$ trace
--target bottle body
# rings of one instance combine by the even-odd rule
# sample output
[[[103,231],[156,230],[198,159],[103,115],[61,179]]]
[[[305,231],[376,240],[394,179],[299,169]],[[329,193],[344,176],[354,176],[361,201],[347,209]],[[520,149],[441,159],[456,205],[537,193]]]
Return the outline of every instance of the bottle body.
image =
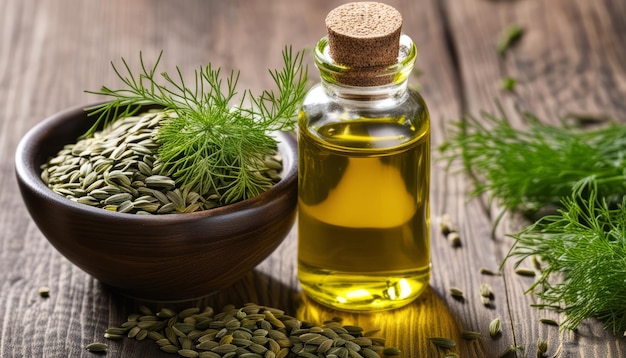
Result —
[[[299,120],[299,218],[298,275],[303,289],[308,296],[325,305],[346,310],[365,311],[391,309],[406,305],[418,297],[428,284],[430,276],[430,223],[429,200],[430,160],[430,121],[427,108],[421,96],[415,91],[407,87],[406,80],[362,91],[358,88],[328,82],[323,79],[322,84],[311,89],[304,101]]]

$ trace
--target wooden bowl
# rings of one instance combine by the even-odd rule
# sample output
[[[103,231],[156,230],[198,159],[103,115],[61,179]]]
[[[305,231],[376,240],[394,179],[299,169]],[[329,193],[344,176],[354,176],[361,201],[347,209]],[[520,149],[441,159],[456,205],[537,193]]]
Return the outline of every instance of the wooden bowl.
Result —
[[[74,202],[50,190],[40,177],[40,166],[67,144],[72,143],[92,125],[93,121],[81,107],[67,110],[51,116],[30,130],[22,139],[17,148],[15,160],[16,176],[24,202],[34,222],[53,246],[70,261],[103,283],[127,295],[145,300],[162,301],[186,300],[206,296],[230,285],[250,271],[273,252],[291,230],[295,219],[297,199],[297,148],[294,134],[276,132],[280,154],[283,158],[282,179],[269,190],[253,198],[229,205],[195,213],[154,215],[150,216],[118,213]]]

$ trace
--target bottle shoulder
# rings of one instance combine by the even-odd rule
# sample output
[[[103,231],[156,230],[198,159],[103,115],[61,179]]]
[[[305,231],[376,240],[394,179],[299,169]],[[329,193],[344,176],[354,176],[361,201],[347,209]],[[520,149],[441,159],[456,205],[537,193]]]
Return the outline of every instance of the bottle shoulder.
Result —
[[[337,96],[329,95],[328,91],[321,85],[317,84],[309,90],[303,101],[301,110],[310,117],[318,117],[324,113],[343,112],[355,114],[363,114],[367,117],[374,117],[380,113],[395,113],[399,114],[404,113],[412,117],[416,114],[425,113],[428,117],[428,108],[424,99],[418,91],[410,87],[399,93],[394,94],[373,99],[368,99],[366,94],[366,99],[342,98]]]
[[[430,119],[427,106],[422,96],[416,90],[407,88],[402,95],[383,102],[374,101],[356,106],[350,101],[343,101],[329,96],[322,86],[318,85],[309,91],[303,103],[298,125],[301,135],[330,145],[335,144],[341,146],[352,147],[371,146],[373,142],[388,148],[407,145],[429,139],[430,129]]]

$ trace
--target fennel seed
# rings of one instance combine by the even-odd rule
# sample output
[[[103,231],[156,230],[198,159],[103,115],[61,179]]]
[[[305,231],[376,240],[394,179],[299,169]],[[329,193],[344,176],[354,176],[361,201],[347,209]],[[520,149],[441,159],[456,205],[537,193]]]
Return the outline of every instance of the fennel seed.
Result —
[[[118,328],[114,327],[108,328],[105,330],[105,333],[118,335],[122,335],[125,334],[128,329],[132,327],[132,326],[128,328],[121,327],[123,328]]]
[[[86,348],[88,351],[96,353],[97,352],[104,352],[108,349],[108,345],[104,343],[99,342],[95,342],[87,345]]]
[[[160,349],[165,352],[168,353],[178,353],[178,349],[179,350],[177,346],[171,344],[169,345],[161,346]]]
[[[495,338],[501,331],[501,322],[500,318],[496,318],[492,320],[489,325],[489,333],[492,338]]]
[[[523,347],[515,345],[516,344],[511,344],[500,356],[500,358],[511,357],[516,357],[516,352],[521,352],[523,351]]]
[[[539,358],[543,358],[547,352],[548,346],[548,344],[546,340],[539,338],[537,342],[536,357]]]
[[[49,298],[50,294],[50,290],[49,288],[44,286],[39,288],[38,291],[39,296],[43,298]]]
[[[450,293],[453,298],[461,300],[462,299],[464,299],[463,292],[463,291],[455,287],[451,287],[449,290]]]
[[[364,348],[358,353],[364,358],[380,358],[380,357],[377,352],[369,348]]]
[[[461,239],[459,233],[457,232],[452,232],[447,235],[448,240],[450,243],[452,247],[460,247],[462,243],[461,244]]]
[[[446,349],[450,349],[456,346],[456,342],[453,340],[449,338],[441,337],[429,337],[428,340],[430,340],[433,344],[439,348]]]
[[[540,318],[539,321],[544,324],[555,326],[559,326],[559,325],[555,320],[547,318]]]
[[[458,227],[453,221],[450,215],[448,214],[443,214],[440,221],[440,228],[443,235],[446,236],[451,233],[454,232],[458,232]]]
[[[137,326],[133,327],[128,331],[127,337],[130,338],[135,338],[137,335],[141,330],[141,328]]]
[[[482,337],[481,332],[466,330],[461,332],[461,337],[466,340],[473,340],[478,339]]]
[[[500,274],[499,272],[493,271],[487,268],[483,267],[480,269],[480,273],[485,275],[494,276],[499,276]]]
[[[145,329],[140,329],[138,333],[136,334],[134,338],[138,341],[144,340],[147,336],[148,331]]]
[[[394,347],[388,347],[390,348],[385,348],[383,351],[383,355],[386,356],[399,356],[401,355],[401,351],[398,349]]]
[[[114,340],[120,340],[124,338],[124,335],[120,334],[104,333],[103,337],[107,339]]]
[[[479,292],[480,296],[487,298],[493,298],[493,294],[491,286],[487,283],[482,283],[479,289]]]
[[[199,352],[189,349],[182,349],[177,352],[181,357],[190,358],[196,358],[199,356]]]
[[[536,276],[536,272],[534,270],[525,268],[517,268],[515,271],[515,273],[521,276],[530,277],[534,277]]]

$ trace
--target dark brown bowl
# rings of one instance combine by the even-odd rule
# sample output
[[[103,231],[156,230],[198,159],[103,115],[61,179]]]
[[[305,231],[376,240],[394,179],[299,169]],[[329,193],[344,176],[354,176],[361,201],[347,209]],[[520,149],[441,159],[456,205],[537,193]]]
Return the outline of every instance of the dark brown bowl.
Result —
[[[158,301],[186,300],[206,296],[230,285],[250,271],[273,252],[288,234],[294,223],[297,203],[297,148],[294,134],[276,132],[279,143],[279,151],[283,158],[282,180],[266,192],[256,197],[233,204],[201,212],[147,216],[112,212],[77,203],[55,193],[40,179],[41,166],[49,157],[54,156],[65,144],[72,143],[94,122],[81,107],[63,111],[48,118],[30,130],[22,139],[17,148],[15,160],[16,176],[24,202],[33,220],[47,239],[59,252],[73,263],[105,284],[127,295],[143,299]]]

